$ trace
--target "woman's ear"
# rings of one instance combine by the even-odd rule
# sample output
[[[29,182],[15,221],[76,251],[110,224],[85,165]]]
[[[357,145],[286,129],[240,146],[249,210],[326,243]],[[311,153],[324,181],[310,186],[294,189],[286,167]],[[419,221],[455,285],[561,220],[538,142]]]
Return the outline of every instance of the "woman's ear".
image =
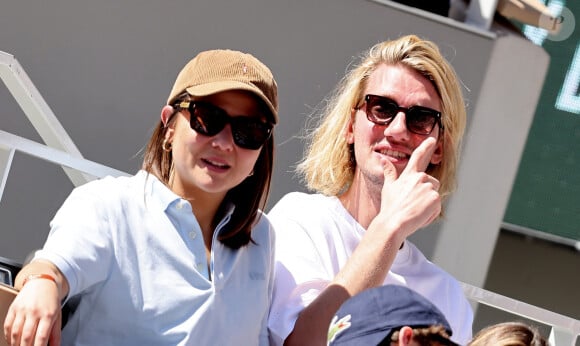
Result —
[[[161,111],[161,120],[164,125],[164,127],[168,127],[169,120],[170,120],[172,115],[174,114],[175,110],[172,106],[168,105],[167,105],[163,107]]]
[[[171,139],[175,130],[175,125],[174,127],[175,121],[171,122],[173,116],[175,112],[174,108],[168,105],[167,105],[162,108],[161,113],[161,120],[165,129],[164,138],[164,143],[171,143]]]

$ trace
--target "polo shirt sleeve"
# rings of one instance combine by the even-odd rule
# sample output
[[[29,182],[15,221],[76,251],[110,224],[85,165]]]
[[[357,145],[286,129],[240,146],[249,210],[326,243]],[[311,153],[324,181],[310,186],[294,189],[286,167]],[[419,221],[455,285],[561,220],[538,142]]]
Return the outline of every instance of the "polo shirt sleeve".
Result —
[[[94,181],[74,189],[57,212],[50,224],[51,228],[47,239],[42,249],[35,254],[35,258],[46,259],[55,264],[64,275],[68,282],[70,290],[67,299],[73,296],[98,282],[102,281],[106,278],[112,258],[111,233],[114,227],[110,222],[109,211],[113,207],[101,199],[106,192],[105,184],[101,181]]]
[[[267,215],[262,213],[259,223],[253,230],[259,230],[263,224],[262,228],[266,229],[265,235],[261,237],[261,240],[257,240],[258,243],[267,242],[268,246],[264,260],[266,267],[268,282],[267,286],[268,294],[268,307],[271,306],[274,286],[274,272],[275,250],[275,234],[273,230],[272,225]],[[269,313],[267,308],[261,323],[259,342],[259,346],[268,346],[271,344],[269,339],[270,335],[268,328],[268,323]]]

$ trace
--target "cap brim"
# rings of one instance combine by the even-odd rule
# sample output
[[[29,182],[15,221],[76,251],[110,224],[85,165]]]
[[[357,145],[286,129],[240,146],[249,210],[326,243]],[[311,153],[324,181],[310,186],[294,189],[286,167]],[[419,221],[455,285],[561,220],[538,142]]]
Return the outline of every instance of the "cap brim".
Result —
[[[189,87],[185,89],[189,94],[195,97],[199,97],[208,96],[217,93],[232,90],[245,90],[253,93],[261,99],[268,107],[273,117],[272,121],[276,124],[279,122],[277,111],[268,99],[259,88],[237,81],[218,81]]]

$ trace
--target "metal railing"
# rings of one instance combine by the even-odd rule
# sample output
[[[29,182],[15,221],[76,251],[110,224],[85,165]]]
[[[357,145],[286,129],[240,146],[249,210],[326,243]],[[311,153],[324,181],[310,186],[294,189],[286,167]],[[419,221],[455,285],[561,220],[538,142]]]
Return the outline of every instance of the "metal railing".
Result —
[[[0,51],[0,77],[40,136],[45,144],[38,143],[0,130],[0,200],[1,200],[14,155],[16,151],[54,163],[61,166],[74,186],[79,186],[91,180],[109,175],[115,176],[128,175],[126,173],[86,159],[82,155],[68,134],[14,56],[4,52]]]
[[[486,290],[481,288],[464,283],[462,283],[464,292],[471,301],[479,303],[547,325],[551,327],[549,338],[551,345],[558,346],[575,346],[580,332],[580,321],[530,304]]]

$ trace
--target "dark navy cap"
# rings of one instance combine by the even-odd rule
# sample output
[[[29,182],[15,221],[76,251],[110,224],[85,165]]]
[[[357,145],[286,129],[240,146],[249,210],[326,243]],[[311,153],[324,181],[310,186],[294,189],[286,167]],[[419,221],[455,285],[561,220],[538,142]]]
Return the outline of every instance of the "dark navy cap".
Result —
[[[335,315],[329,329],[329,345],[335,346],[340,345],[376,345],[404,326],[408,326],[412,328],[423,328],[431,326],[442,325],[450,336],[452,332],[450,325],[440,310],[428,300],[419,294],[406,287],[397,285],[386,285],[363,291],[344,302]]]

